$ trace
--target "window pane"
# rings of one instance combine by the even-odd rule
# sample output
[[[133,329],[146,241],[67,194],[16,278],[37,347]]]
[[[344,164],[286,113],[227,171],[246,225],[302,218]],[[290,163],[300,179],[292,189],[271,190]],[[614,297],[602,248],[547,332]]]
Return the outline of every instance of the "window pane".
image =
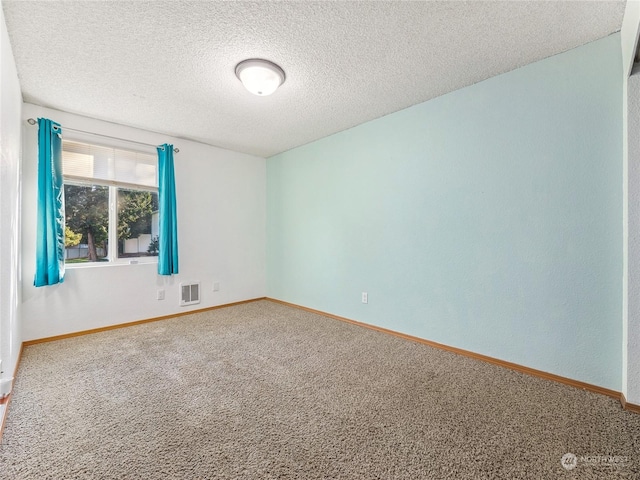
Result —
[[[112,176],[110,173],[110,165],[114,150],[106,147],[94,146],[75,142],[63,141],[63,152],[62,157],[63,175],[68,176],[81,177],[89,179],[102,180],[110,180]]]
[[[118,257],[158,256],[158,197],[156,192],[122,189],[118,189],[117,206],[118,228]]]
[[[94,185],[81,185],[65,184],[64,188],[65,196],[65,213],[66,227],[65,231],[66,263],[73,263],[106,261],[108,253],[108,230],[109,216],[108,212],[109,196],[109,187]]]
[[[96,181],[112,182],[151,187],[157,187],[157,155],[100,146],[65,140],[63,144],[63,152],[62,156],[63,174],[68,177],[92,179]]]
[[[132,152],[116,149],[114,151],[114,172],[113,179],[120,182],[145,186],[153,187],[157,186],[157,156],[136,152]]]

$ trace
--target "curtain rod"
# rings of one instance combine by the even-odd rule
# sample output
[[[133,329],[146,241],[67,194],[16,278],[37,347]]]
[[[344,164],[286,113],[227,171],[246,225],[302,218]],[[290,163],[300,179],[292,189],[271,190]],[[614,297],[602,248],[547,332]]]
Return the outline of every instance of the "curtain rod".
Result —
[[[157,147],[157,145],[150,144],[121,138],[97,133],[80,130],[68,127],[62,127],[66,130],[85,134],[98,136],[115,140],[122,141],[142,145],[153,147]],[[30,117],[27,121],[30,125],[36,125],[37,121]],[[179,148],[176,147],[172,150],[176,153],[179,153]]]

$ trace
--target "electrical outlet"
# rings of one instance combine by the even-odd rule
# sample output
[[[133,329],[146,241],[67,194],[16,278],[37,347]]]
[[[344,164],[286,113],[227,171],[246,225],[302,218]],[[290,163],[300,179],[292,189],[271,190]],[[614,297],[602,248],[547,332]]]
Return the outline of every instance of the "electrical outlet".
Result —
[[[218,282],[214,282],[213,285],[213,291],[215,292],[220,291],[220,283]]]
[[[0,399],[4,398],[10,394],[12,389],[13,379],[13,377],[9,378],[6,378],[0,379]]]
[[[164,300],[165,298],[165,290],[163,289],[161,289],[157,291],[157,300]]]
[[[362,292],[362,303],[367,304],[368,302],[368,293],[366,292]]]

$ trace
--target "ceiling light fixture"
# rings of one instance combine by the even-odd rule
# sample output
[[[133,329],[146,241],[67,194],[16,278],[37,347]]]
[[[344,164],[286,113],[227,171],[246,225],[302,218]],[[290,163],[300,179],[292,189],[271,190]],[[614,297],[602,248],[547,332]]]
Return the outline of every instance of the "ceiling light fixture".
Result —
[[[236,66],[235,73],[248,91],[256,95],[263,96],[272,94],[285,80],[285,74],[281,67],[269,61],[261,59],[248,59],[241,62]]]

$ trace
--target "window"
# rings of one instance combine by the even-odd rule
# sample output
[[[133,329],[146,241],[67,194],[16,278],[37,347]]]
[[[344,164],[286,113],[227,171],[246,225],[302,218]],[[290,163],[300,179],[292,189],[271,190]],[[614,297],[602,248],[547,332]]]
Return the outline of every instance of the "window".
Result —
[[[133,258],[158,256],[158,226],[157,159],[155,155],[71,141],[63,140],[62,162],[65,190],[65,218],[66,222],[65,241],[65,260],[67,264],[79,263],[129,261]]]

